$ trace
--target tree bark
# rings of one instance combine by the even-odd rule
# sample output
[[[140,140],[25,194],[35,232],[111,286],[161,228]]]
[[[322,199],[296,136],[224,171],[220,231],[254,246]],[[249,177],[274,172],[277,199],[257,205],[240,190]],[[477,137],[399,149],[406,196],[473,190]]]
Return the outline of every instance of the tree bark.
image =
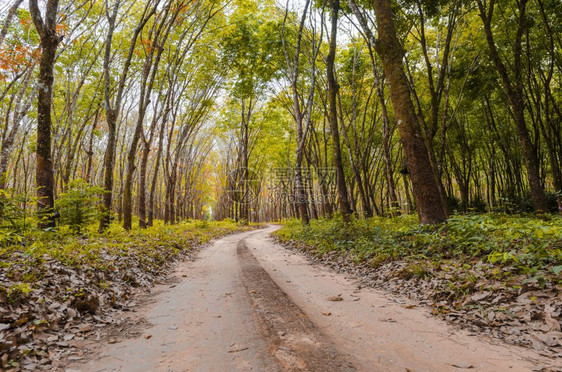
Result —
[[[52,121],[51,116],[52,94],[54,79],[54,66],[57,48],[60,40],[56,33],[56,21],[58,10],[58,0],[48,0],[46,6],[46,17],[44,22],[38,6],[37,0],[30,0],[29,5],[31,16],[40,37],[41,53],[38,83],[38,101],[37,105],[38,113],[37,133],[36,166],[37,206],[40,219],[39,228],[50,228],[55,227],[55,222],[53,210],[54,206],[54,176],[51,152],[51,131]]]
[[[340,9],[340,4],[339,0],[333,0],[331,3],[331,26],[329,50],[326,60],[328,87],[329,113],[329,119],[332,137],[333,155],[333,160],[336,173],[336,182],[338,197],[339,209],[344,222],[350,222],[351,211],[345,178],[341,150],[337,111],[337,94],[338,86],[335,76],[335,61],[337,41],[337,31],[338,13]]]
[[[163,121],[162,119],[159,135],[158,148],[155,161],[154,172],[149,193],[148,212],[148,217],[147,226],[153,226],[154,214],[154,200],[160,166],[160,159],[162,155],[163,149],[163,143],[164,135],[166,120],[165,121],[166,116],[165,115]]]
[[[410,175],[412,180],[414,197],[421,224],[435,224],[444,222],[447,218],[446,209],[440,196],[440,191],[436,181],[424,140],[416,115],[411,95],[409,83],[405,73],[403,64],[404,50],[397,37],[390,0],[374,0],[374,6],[379,37],[375,44],[375,50],[381,58],[384,71],[390,85],[390,94],[396,117]]]

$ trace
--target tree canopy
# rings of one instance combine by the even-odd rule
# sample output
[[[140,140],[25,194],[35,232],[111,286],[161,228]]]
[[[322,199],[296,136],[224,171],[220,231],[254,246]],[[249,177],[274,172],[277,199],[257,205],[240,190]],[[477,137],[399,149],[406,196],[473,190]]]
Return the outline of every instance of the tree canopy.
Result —
[[[100,0],[25,2],[20,0],[3,3],[0,38],[0,186],[6,197],[19,198],[21,209],[37,210],[42,228],[55,227],[56,200],[78,182],[103,189],[100,204],[100,230],[104,230],[115,217],[129,230],[137,216],[141,227],[150,226],[156,218],[172,223],[189,218],[230,218],[243,221],[270,221],[299,216],[303,221],[336,214],[363,217],[417,213],[422,223],[440,223],[453,213],[495,211],[544,214],[562,212],[562,61],[561,56],[562,4],[553,0],[474,1],[468,0],[427,1],[415,0],[260,2],[251,1],[185,0],[110,1]]]

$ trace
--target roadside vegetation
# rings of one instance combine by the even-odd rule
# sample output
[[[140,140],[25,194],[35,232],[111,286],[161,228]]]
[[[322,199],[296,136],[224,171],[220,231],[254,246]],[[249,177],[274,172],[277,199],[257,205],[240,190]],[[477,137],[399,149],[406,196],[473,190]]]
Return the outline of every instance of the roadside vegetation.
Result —
[[[418,300],[432,307],[433,313],[476,331],[480,330],[511,342],[532,347],[553,356],[561,352],[560,316],[562,311],[560,292],[562,285],[562,218],[558,216],[535,217],[490,213],[469,215],[454,215],[443,224],[434,226],[420,225],[416,217],[409,215],[392,218],[377,217],[366,219],[355,219],[346,225],[340,218],[313,220],[307,227],[297,220],[291,220],[274,234],[281,243],[305,252],[311,257],[341,271],[353,272],[370,285],[387,289]]]
[[[80,182],[59,198],[61,214],[60,225],[53,231],[35,228],[35,215],[15,219],[4,216],[0,238],[0,349],[2,369],[53,369],[65,358],[78,358],[79,352],[73,345],[74,341],[82,340],[89,335],[92,339],[102,337],[111,332],[111,326],[119,323],[119,313],[133,308],[139,299],[138,294],[149,289],[154,283],[165,278],[174,262],[192,257],[197,248],[213,239],[230,233],[250,230],[256,227],[227,220],[219,222],[190,220],[171,225],[158,221],[151,227],[145,229],[137,228],[127,231],[114,222],[103,234],[98,232],[96,209],[92,207],[96,202],[92,194],[95,190]]]
[[[190,256],[196,246],[227,233],[252,228],[252,223],[290,219],[277,238],[348,270],[359,271],[369,282],[428,301],[437,313],[464,324],[485,329],[507,340],[561,355],[562,125],[562,2],[554,0],[384,0],[368,1],[138,0],[4,0],[0,2],[0,368],[50,366],[53,360],[70,355],[71,343],[86,318],[98,325],[107,309],[126,310],[132,287],[146,288],[177,259]],[[193,222],[210,218],[226,222]]]

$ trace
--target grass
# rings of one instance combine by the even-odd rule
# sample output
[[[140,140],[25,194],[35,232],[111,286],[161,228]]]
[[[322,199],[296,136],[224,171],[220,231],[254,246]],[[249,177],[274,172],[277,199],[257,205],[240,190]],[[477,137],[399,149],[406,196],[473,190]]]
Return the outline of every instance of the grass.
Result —
[[[2,326],[0,333],[0,352],[5,355],[0,364],[0,368],[19,367],[21,363],[45,363],[55,369],[50,358],[65,347],[57,344],[65,341],[64,337],[71,328],[75,334],[93,332],[80,330],[80,324],[87,324],[93,330],[103,329],[113,318],[113,311],[123,311],[135,306],[131,299],[137,293],[133,287],[145,289],[162,279],[171,271],[173,262],[192,255],[196,247],[211,240],[233,232],[246,231],[257,226],[242,226],[232,221],[188,221],[173,225],[165,225],[159,221],[151,228],[126,231],[115,223],[103,234],[98,233],[95,224],[83,226],[81,234],[67,225],[48,232],[33,228],[15,229],[10,226],[0,231],[0,257],[0,314]]]
[[[165,225],[158,220],[154,226],[146,229],[134,229],[128,232],[116,224],[112,225],[108,231],[102,234],[98,233],[95,225],[90,226],[84,234],[76,236],[69,228],[62,227],[53,232],[33,230],[26,233],[17,243],[5,244],[0,247],[0,271],[11,284],[9,288],[0,288],[12,297],[32,291],[36,283],[50,270],[54,263],[70,269],[102,274],[121,273],[126,280],[135,281],[135,277],[127,278],[127,270],[132,266],[146,273],[155,273],[168,263],[187,253],[196,246],[232,232],[249,230],[256,226],[241,226],[231,221],[188,221],[173,225]],[[99,283],[102,288],[105,283]]]
[[[475,281],[474,269],[485,266],[487,277],[505,282],[518,275],[526,275],[520,283],[510,283],[514,286],[532,283],[541,287],[562,284],[562,217],[552,216],[545,219],[499,214],[479,214],[475,215],[456,215],[440,226],[424,226],[419,224],[417,218],[410,215],[393,218],[356,219],[346,226],[339,218],[315,220],[308,226],[304,226],[297,220],[288,221],[276,234],[281,242],[298,244],[311,252],[319,254],[339,252],[344,253],[357,263],[367,263],[375,268],[387,263],[400,260],[408,262],[402,274],[407,277],[428,278],[437,272],[451,272],[457,281],[468,284]]]

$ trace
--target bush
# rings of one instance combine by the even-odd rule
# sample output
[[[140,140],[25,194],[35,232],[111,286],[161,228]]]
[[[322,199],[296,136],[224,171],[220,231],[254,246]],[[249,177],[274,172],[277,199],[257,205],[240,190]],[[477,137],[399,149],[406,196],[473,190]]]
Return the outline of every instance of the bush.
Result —
[[[24,195],[12,195],[6,190],[0,190],[0,245],[4,246],[16,243],[21,243],[24,237],[24,233],[31,227],[34,222],[34,215],[30,212],[32,208],[31,204],[35,202],[35,198],[29,198]]]
[[[60,215],[60,223],[69,227],[75,233],[81,233],[82,229],[96,219],[100,217],[99,203],[104,192],[103,188],[96,186],[92,186],[82,179],[77,179],[70,182],[67,186],[67,192],[60,194],[55,204],[55,209]]]
[[[364,220],[357,219],[345,225],[340,218],[313,220],[309,226],[304,226],[298,221],[290,221],[275,233],[281,242],[295,242],[303,245],[308,249],[319,253],[345,251],[359,261],[369,261],[374,267],[395,260],[422,259],[438,263],[448,260],[471,266],[478,262],[504,268],[513,275],[532,273],[536,277],[538,272],[545,280],[558,283],[562,280],[560,264],[562,260],[562,218],[554,215],[547,219],[503,214],[489,214],[457,215],[450,217],[446,223],[436,226],[419,225],[416,217],[404,215],[396,218],[376,217]]]
[[[527,213],[534,213],[534,208],[533,201],[530,193],[526,192],[524,195],[516,197],[506,198],[503,199],[503,208],[505,212],[510,214]],[[558,209],[557,198],[558,193],[546,191],[545,196],[546,194],[547,210],[548,213],[559,213]]]

